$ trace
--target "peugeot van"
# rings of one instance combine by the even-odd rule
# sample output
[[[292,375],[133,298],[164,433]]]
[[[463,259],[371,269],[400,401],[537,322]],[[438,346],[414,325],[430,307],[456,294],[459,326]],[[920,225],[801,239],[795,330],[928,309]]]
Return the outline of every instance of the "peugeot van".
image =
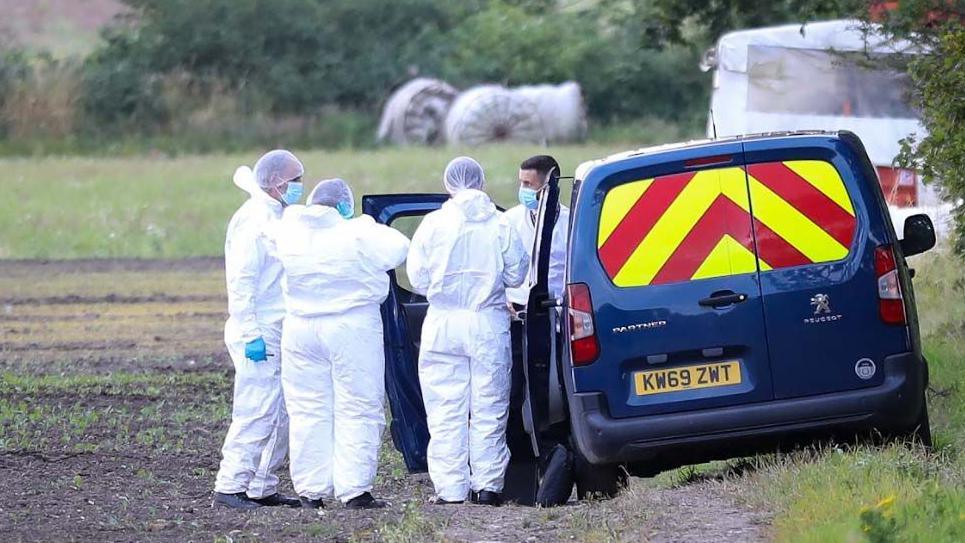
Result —
[[[565,503],[575,480],[579,496],[616,493],[628,474],[645,476],[680,465],[773,450],[831,436],[850,438],[859,435],[908,437],[931,443],[925,394],[929,372],[922,356],[909,257],[934,246],[934,229],[927,215],[909,216],[898,240],[873,166],[860,140],[850,132],[798,132],[736,137],[637,150],[582,164],[576,171],[572,194],[565,299],[554,300],[547,293],[548,251],[559,200],[559,179],[553,178],[541,194],[534,248],[536,271],[526,311],[514,325],[514,375],[508,436],[512,459],[507,478],[506,496],[522,503]],[[427,306],[425,299],[410,291],[401,268],[392,273],[391,292],[384,305],[387,393],[392,411],[391,435],[410,472],[425,471],[428,434],[417,374],[419,337]],[[439,207],[448,197],[434,194],[364,196],[362,211],[411,235],[423,215]]]

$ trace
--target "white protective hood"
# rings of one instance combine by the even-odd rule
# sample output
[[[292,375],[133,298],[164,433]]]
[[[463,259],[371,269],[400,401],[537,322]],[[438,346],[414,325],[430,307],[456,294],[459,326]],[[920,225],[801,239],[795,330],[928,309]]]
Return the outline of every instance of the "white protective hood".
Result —
[[[257,183],[253,170],[248,166],[239,166],[236,170],[233,176],[232,180],[235,185],[255,199],[266,199],[272,202],[278,202],[266,193]]]

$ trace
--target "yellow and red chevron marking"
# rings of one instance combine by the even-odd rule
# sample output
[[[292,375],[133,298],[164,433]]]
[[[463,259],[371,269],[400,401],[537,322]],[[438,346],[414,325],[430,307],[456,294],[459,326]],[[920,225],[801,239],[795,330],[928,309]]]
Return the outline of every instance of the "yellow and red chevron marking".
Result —
[[[855,227],[854,211],[842,180],[831,164],[820,161],[792,161],[783,163],[754,164],[744,169],[736,167],[677,174],[627,183],[609,191],[604,201],[598,236],[598,254],[609,276],[617,286],[640,286],[743,273],[840,259],[847,255]],[[749,213],[753,201],[754,217]]]

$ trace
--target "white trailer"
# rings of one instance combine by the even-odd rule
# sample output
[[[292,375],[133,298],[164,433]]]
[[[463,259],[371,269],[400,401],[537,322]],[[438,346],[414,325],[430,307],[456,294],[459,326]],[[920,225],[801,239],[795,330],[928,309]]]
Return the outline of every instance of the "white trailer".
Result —
[[[896,168],[892,164],[900,149],[900,140],[912,134],[923,136],[926,131],[910,100],[910,87],[907,75],[898,68],[904,55],[919,54],[908,42],[890,40],[856,20],[836,20],[804,24],[796,24],[732,32],[721,37],[716,46],[705,55],[701,69],[713,69],[713,90],[707,132],[709,137],[792,130],[850,130],[861,138],[876,169],[896,225],[900,231],[904,217],[915,212],[928,212],[941,235],[948,231],[950,204],[943,204],[933,188],[922,183],[915,171]]]

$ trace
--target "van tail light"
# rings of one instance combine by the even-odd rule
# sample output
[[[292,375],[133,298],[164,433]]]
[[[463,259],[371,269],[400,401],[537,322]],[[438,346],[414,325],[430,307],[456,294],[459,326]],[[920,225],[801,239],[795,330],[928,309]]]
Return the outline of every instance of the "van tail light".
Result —
[[[901,291],[896,261],[893,248],[889,244],[875,248],[875,268],[877,280],[879,303],[879,313],[883,323],[895,325],[903,325],[907,324],[904,303]]]
[[[568,308],[570,325],[572,362],[575,367],[589,364],[596,360],[599,354],[599,344],[595,333],[594,318],[590,293],[587,285],[583,283],[576,283],[567,285]]]

